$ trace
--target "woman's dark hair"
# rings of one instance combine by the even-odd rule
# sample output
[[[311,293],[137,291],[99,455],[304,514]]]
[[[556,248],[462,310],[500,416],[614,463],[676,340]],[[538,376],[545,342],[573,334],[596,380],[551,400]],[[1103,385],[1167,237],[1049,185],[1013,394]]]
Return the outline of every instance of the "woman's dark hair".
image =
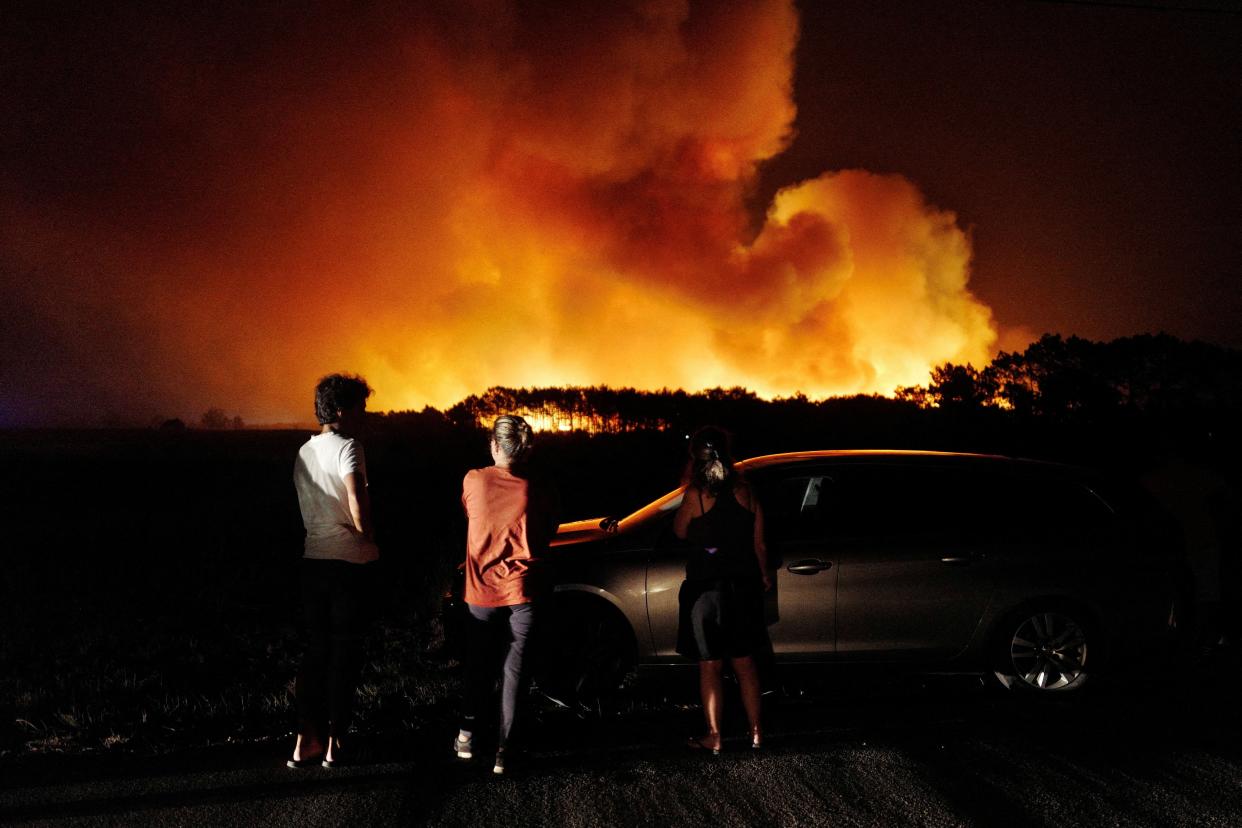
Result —
[[[688,478],[691,483],[703,490],[715,495],[734,486],[737,477],[731,450],[731,440],[729,434],[722,429],[714,426],[700,428],[691,438],[689,447],[690,461]],[[713,482],[707,478],[706,471],[711,464],[719,461],[725,471],[723,479]]]
[[[511,463],[520,464],[528,455],[533,443],[533,431],[530,425],[522,417],[515,415],[501,415],[494,421],[491,437],[500,449],[509,459]]]
[[[338,419],[338,411],[349,410],[363,404],[373,391],[362,377],[356,375],[340,374],[332,374],[322,378],[316,386],[315,395],[315,408],[317,420],[320,425],[335,423]]]

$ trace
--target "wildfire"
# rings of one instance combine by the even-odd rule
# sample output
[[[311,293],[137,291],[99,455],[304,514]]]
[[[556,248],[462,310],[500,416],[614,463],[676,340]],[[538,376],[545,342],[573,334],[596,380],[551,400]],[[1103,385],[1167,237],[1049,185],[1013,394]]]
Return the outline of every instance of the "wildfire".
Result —
[[[418,5],[405,15],[325,15],[268,32],[277,39],[243,66],[204,61],[172,21],[168,63],[194,68],[182,74],[124,76],[163,106],[149,112],[152,158],[130,171],[133,206],[97,212],[72,233],[59,203],[14,206],[4,241],[24,272],[65,272],[66,284],[20,295],[19,307],[55,308],[54,347],[68,352],[88,382],[169,412],[217,404],[245,410],[249,421],[304,419],[316,377],[342,368],[363,373],[377,390],[374,408],[445,406],[490,386],[749,387],[762,395],[880,393],[925,381],[930,367],[945,361],[985,363],[997,338],[989,310],[969,293],[970,242],[952,214],[928,205],[912,182],[858,170],[828,173],[780,192],[753,239],[746,200],[759,164],[788,146],[796,115],[791,89],[798,21],[792,0],[722,3],[572,2],[547,15],[517,2]],[[152,178],[173,170],[186,197],[151,200]],[[578,428],[563,412],[525,412],[540,429]],[[177,157],[162,138],[173,126],[195,138]]]
[[[604,430],[604,424],[602,418],[589,418],[575,417],[571,412],[519,410],[514,412],[525,418],[534,430],[540,432],[547,431],[566,432],[579,430],[591,433],[597,433]]]

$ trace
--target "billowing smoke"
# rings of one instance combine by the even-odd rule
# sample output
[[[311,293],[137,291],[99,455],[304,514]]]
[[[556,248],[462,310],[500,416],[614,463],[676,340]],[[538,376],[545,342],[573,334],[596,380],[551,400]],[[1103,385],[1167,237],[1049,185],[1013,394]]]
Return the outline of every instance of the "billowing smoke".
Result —
[[[249,10],[226,17],[101,11],[67,30],[29,19],[25,50],[12,59],[23,91],[10,105],[18,152],[0,171],[5,296],[0,420],[11,423],[195,413],[216,405],[255,421],[307,421],[313,381],[331,369],[361,371],[378,390],[373,408],[443,406],[492,385],[612,384],[652,388],[744,385],[766,395],[880,392],[923,381],[935,363],[988,360],[996,337],[989,310],[968,292],[970,241],[951,214],[934,208],[903,177],[852,170],[825,174],[779,192],[756,233],[749,203],[759,164],[787,147],[796,121],[791,86],[798,17],[788,1],[536,4],[482,0],[291,14]],[[50,41],[65,53],[71,84],[52,86],[42,65]]]

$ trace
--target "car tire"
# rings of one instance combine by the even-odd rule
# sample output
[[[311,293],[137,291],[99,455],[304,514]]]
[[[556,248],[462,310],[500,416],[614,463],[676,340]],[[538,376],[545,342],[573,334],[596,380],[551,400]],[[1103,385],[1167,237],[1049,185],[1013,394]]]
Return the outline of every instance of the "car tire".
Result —
[[[1030,606],[1010,614],[998,625],[992,638],[992,673],[1000,686],[1013,692],[1045,697],[1079,692],[1097,672],[1102,653],[1102,642],[1096,626],[1086,611],[1064,604]]]
[[[547,625],[535,684],[541,694],[559,705],[583,711],[602,712],[608,700],[615,695],[634,665],[634,637],[614,608],[595,601],[567,597],[554,601],[551,622]]]

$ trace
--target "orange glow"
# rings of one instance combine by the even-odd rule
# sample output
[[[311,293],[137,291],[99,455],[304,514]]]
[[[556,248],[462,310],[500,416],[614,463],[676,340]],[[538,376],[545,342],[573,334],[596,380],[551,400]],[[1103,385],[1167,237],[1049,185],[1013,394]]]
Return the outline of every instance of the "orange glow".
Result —
[[[619,430],[611,427],[607,419],[603,417],[578,415],[556,409],[531,410],[518,408],[514,413],[524,418],[536,432],[554,431],[558,432],[583,431],[590,433],[598,433]]]
[[[199,163],[180,166],[200,212],[152,217],[146,226],[92,217],[85,234],[64,237],[64,216],[32,205],[13,206],[0,237],[36,273],[50,268],[74,275],[75,302],[56,306],[54,323],[69,331],[109,306],[131,345],[98,357],[144,378],[145,401],[170,415],[223,405],[253,422],[306,420],[315,379],[335,369],[361,372],[375,388],[374,410],[447,406],[491,386],[748,387],[763,396],[871,393],[926,382],[930,367],[945,361],[987,363],[997,338],[990,311],[969,293],[970,241],[953,214],[929,206],[910,181],[856,170],[826,174],[779,192],[753,239],[746,199],[760,163],[785,149],[793,131],[792,63],[799,25],[791,0],[706,4],[676,2],[569,5],[563,15],[525,20],[517,3],[476,0],[465,14],[414,12],[408,26],[377,25],[364,60],[325,62],[313,85],[301,78],[303,33],[197,91],[206,145]],[[538,428],[562,428],[557,415],[532,415]],[[216,89],[233,89],[227,101],[210,98]]]

